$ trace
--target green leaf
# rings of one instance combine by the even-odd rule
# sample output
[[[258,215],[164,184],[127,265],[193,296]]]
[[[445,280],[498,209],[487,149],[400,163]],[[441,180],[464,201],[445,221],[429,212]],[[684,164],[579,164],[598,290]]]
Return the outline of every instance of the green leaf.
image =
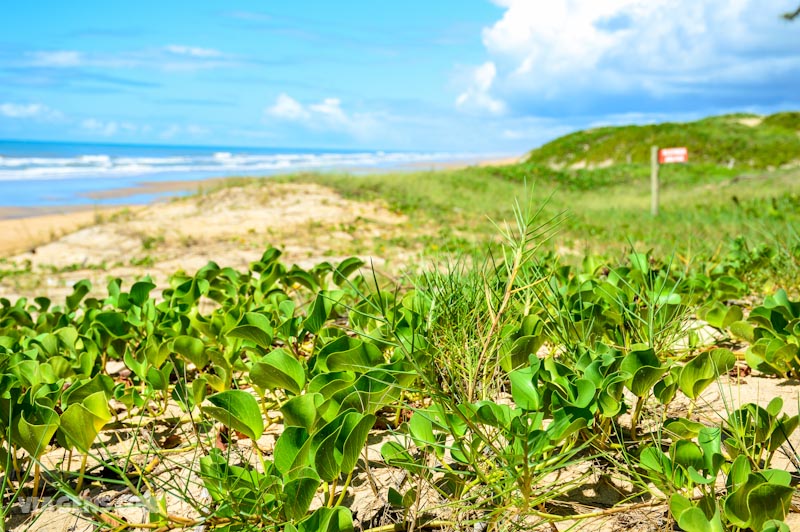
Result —
[[[777,417],[780,413],[783,407],[783,401],[781,397],[774,397],[767,406],[765,410],[773,417]]]
[[[130,291],[130,300],[136,305],[141,307],[149,298],[149,294],[156,286],[154,283],[146,281],[140,281],[133,284]]]
[[[339,506],[332,508],[323,507],[316,510],[308,517],[302,521],[297,526],[297,532],[354,532],[352,515],[349,509]]]
[[[696,399],[708,385],[715,381],[721,374],[725,373],[734,367],[736,359],[732,352],[726,349],[715,349],[709,352],[702,353],[684,365],[679,376],[679,387],[684,394],[691,399]]]
[[[164,391],[168,390],[170,382],[170,377],[173,367],[171,362],[160,369],[156,369],[155,367],[150,367],[147,371],[146,383],[155,390]]]
[[[325,400],[321,394],[317,393],[307,393],[307,394],[295,396],[288,400],[281,408],[284,418],[284,423],[286,427],[295,426],[303,427],[310,433],[320,416],[320,410]]]
[[[303,468],[293,479],[285,483],[283,490],[285,497],[283,509],[287,519],[292,520],[299,520],[307,514],[320,483],[320,479],[312,468]]]
[[[92,285],[88,280],[80,280],[73,287],[73,293],[69,296],[66,297],[66,304],[68,313],[76,310],[81,301],[88,293],[91,289]]]
[[[254,316],[264,317],[253,313],[247,313],[244,318],[249,322],[240,325],[234,328],[227,333],[227,337],[237,338],[249,341],[264,349],[269,349],[272,343],[272,329],[268,322],[266,323]],[[258,320],[257,324],[251,323]]]
[[[373,368],[384,361],[382,353],[374,344],[355,339],[349,339],[350,348],[346,350],[332,352],[327,356],[326,361],[327,368],[331,371],[353,371],[359,373],[364,373]]]
[[[511,384],[512,397],[516,406],[524,410],[531,411],[538,411],[541,407],[542,398],[538,388],[534,385],[533,378],[533,374],[531,368],[524,368],[519,370],[515,370],[509,373],[509,377]]]
[[[681,465],[685,470],[691,467],[697,470],[701,469],[704,465],[702,452],[699,446],[692,441],[686,440],[679,440],[670,447],[671,460],[677,465]]]
[[[347,282],[347,278],[365,264],[364,261],[356,257],[349,257],[339,263],[333,273],[333,281],[339,286],[344,286]]]
[[[649,270],[649,265],[648,258],[647,254],[643,253],[634,252],[629,255],[631,265],[634,269],[639,271],[646,274]]]
[[[341,473],[342,454],[336,444],[337,439],[341,430],[341,426],[329,434],[319,443],[314,456],[314,464],[317,472],[322,480],[327,482],[331,482],[339,477]]]
[[[100,391],[87,396],[81,403],[75,403],[70,405],[61,416],[59,430],[65,438],[67,446],[76,448],[81,453],[87,453],[100,431],[112,417],[108,407],[108,401],[104,392]]]
[[[312,303],[306,319],[305,319],[302,326],[312,334],[317,334],[329,317],[333,307],[333,303],[320,292]]]
[[[699,311],[700,318],[704,320],[712,326],[721,330],[725,330],[734,323],[743,320],[743,314],[741,308],[735,305],[729,307],[718,301],[716,301]]]
[[[276,442],[274,452],[274,462],[275,466],[281,473],[285,475],[289,473],[294,465],[298,463],[298,456],[300,465],[306,462],[301,455],[309,441],[309,434],[305,428],[297,426],[287,426],[282,432]]]
[[[721,452],[721,429],[718,427],[703,427],[698,434],[698,443],[703,452],[704,471],[710,472],[711,476],[715,477],[724,459]]]
[[[791,532],[787,524],[780,520],[770,520],[765,522],[760,532]]]
[[[183,335],[174,339],[173,348],[175,352],[183,356],[199,369],[204,368],[208,363],[208,356],[205,351],[205,344],[199,339],[191,336]]]
[[[27,415],[24,412],[20,417],[17,427],[18,439],[19,446],[26,450],[32,457],[37,458],[45,451],[49,443],[59,426],[60,422],[58,414],[52,409],[38,404],[34,404],[32,412]]]
[[[700,432],[706,426],[701,423],[689,420],[685,418],[674,418],[666,421],[663,426],[665,433],[671,437],[675,437],[683,439],[691,439],[697,437]]]
[[[202,410],[225,425],[244,434],[254,441],[260,438],[263,432],[264,426],[260,408],[256,400],[250,393],[240,390],[230,390],[212,395],[207,398],[214,406],[204,406]]]
[[[648,446],[641,451],[639,458],[639,462],[642,467],[651,471],[664,475],[669,474],[672,468],[670,459],[659,449],[652,446]]]
[[[750,463],[745,455],[739,455],[734,460],[729,471],[728,484],[729,492],[734,492],[738,490],[746,484],[751,473]]]
[[[355,468],[361,451],[365,445],[370,432],[375,422],[376,418],[373,414],[364,415],[353,412],[348,415],[342,435],[346,435],[346,438],[341,446],[342,450],[342,455],[341,470],[347,474]],[[357,422],[353,425],[353,421]]]
[[[785,519],[791,505],[791,500],[794,493],[794,488],[787,486],[768,483],[763,483],[756,487],[748,494],[747,503],[750,513],[750,527],[756,530],[761,530],[766,522],[773,520],[781,521]]]
[[[729,328],[733,336],[746,340],[751,343],[755,340],[754,335],[754,331],[755,329],[753,325],[747,322],[743,321],[737,321],[730,324]]]
[[[643,397],[650,393],[655,384],[661,379],[667,368],[661,364],[653,349],[645,348],[638,346],[634,346],[631,351],[623,360],[620,366],[620,370],[632,376],[626,381],[626,385],[632,393],[638,397]]]
[[[293,394],[298,395],[305,386],[306,378],[306,373],[303,367],[296,358],[288,353],[283,349],[275,349],[253,364],[250,371],[250,377],[254,384],[265,390],[273,390],[278,389],[287,390]]]
[[[104,392],[106,397],[110,397],[114,386],[114,381],[108,375],[102,374],[98,374],[91,379],[84,379],[76,382],[66,390],[63,393],[61,397],[61,407],[66,408],[73,403],[81,403],[89,396],[100,391]]]
[[[680,528],[686,532],[724,532],[724,528],[722,524],[720,515],[718,510],[709,518],[703,510],[695,505],[688,499],[678,494],[671,495],[669,505],[670,511],[677,522]]]
[[[673,517],[677,520],[686,512],[690,510],[694,507],[691,500],[681,495],[677,494],[673,494],[670,498],[669,503],[670,511]]]
[[[412,438],[417,446],[422,447],[431,445],[435,446],[439,443],[433,432],[433,417],[436,414],[430,410],[418,410],[412,414],[409,424],[409,431]]]
[[[576,394],[575,399],[573,402],[573,406],[580,408],[587,408],[592,402],[595,396],[597,389],[594,383],[593,383],[587,379],[579,379],[575,382],[576,386]]]

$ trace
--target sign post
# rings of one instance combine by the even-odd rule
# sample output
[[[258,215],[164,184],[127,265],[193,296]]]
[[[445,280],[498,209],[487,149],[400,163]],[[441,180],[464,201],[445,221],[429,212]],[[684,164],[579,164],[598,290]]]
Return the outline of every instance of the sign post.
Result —
[[[659,179],[659,166],[662,164],[679,163],[684,163],[688,162],[688,149],[685,147],[680,147],[659,149],[657,146],[651,146],[651,214],[656,217],[659,213],[659,190],[660,186]]]
[[[659,212],[659,150],[657,146],[651,146],[651,212],[652,216],[657,216]]]

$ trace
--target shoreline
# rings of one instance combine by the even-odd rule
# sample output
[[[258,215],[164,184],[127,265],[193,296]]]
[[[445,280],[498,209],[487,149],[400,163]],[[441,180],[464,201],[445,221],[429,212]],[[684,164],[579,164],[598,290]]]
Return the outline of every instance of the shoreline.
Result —
[[[214,188],[236,179],[266,179],[289,175],[293,172],[266,175],[213,177],[183,180],[178,179],[158,181],[141,180],[133,185],[81,193],[79,197],[89,200],[87,203],[24,207],[0,206],[0,222],[11,220],[49,216],[67,216],[87,211],[113,211],[136,206],[144,206],[172,199],[179,196],[196,194],[206,188]],[[404,165],[394,168],[373,168],[351,167],[336,170],[356,175],[373,172],[402,172],[455,170],[474,166],[481,167],[510,165],[524,160],[525,154],[519,156],[461,161],[420,162]],[[151,200],[144,202],[125,202],[125,198],[134,198],[148,195]],[[124,200],[114,204],[102,204],[103,200]],[[91,203],[92,199],[99,203]]]
[[[81,197],[98,202],[70,205],[19,207],[0,207],[0,258],[6,258],[15,254],[33,250],[39,246],[82,228],[100,223],[109,216],[124,210],[143,209],[151,205],[200,192],[205,188],[213,188],[238,179],[250,179],[249,175],[234,177],[213,177],[189,180],[143,181],[132,186],[105,189],[84,193]],[[445,161],[433,163],[417,163],[387,170],[401,172],[454,170],[474,166],[502,166],[516,163],[523,159],[523,156],[465,161]],[[125,198],[140,198],[147,195],[151,198],[146,202],[125,202]],[[279,176],[285,173],[266,176],[252,176],[252,179],[266,179]],[[348,168],[341,171],[363,173],[363,168]],[[122,200],[111,205],[99,203],[104,200]],[[379,171],[385,169],[365,169]]]

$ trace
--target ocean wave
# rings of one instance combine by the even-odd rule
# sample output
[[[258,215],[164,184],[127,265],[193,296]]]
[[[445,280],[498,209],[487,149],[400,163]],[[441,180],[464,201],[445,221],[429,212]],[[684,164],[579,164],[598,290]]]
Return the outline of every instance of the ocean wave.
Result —
[[[78,155],[71,157],[18,157],[0,156],[0,181],[6,181],[122,177],[151,174],[195,172],[229,174],[233,172],[242,173],[272,173],[280,171],[350,167],[370,168],[399,166],[417,163],[476,159],[475,154],[404,152],[306,153],[287,153],[265,154],[235,153],[221,151],[207,154],[158,156],[115,156],[102,154]]]

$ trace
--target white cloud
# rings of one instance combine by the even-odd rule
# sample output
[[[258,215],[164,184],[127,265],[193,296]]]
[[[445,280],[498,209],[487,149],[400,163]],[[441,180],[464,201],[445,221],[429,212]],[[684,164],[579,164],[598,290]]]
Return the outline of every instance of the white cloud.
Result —
[[[341,108],[341,101],[337,98],[325,98],[321,103],[309,105],[309,110],[314,113],[317,113],[330,121],[338,123],[345,123],[349,121],[349,119]]]
[[[797,28],[778,20],[785,7],[768,2],[768,7],[756,0],[570,0],[493,0],[505,10],[500,20],[483,30],[482,39],[490,60],[477,69],[487,68],[482,81],[477,73],[459,98],[459,103],[470,102],[490,110],[493,102],[512,99],[516,96],[529,99],[556,98],[582,91],[618,93],[634,90],[657,96],[708,89],[707,85],[755,80],[800,68],[796,45]],[[487,64],[496,65],[496,76],[489,76]],[[482,89],[487,78],[495,96]]]
[[[505,103],[497,98],[493,97],[490,93],[497,71],[495,64],[491,61],[483,64],[474,69],[471,78],[471,83],[467,90],[461,93],[456,100],[457,107],[464,109],[475,109],[488,112],[494,114],[499,114],[505,111]]]
[[[32,59],[31,63],[33,66],[52,67],[60,68],[81,66],[84,58],[80,52],[68,50],[57,50],[55,51],[44,51],[32,52],[29,54]]]
[[[310,117],[309,112],[296,100],[282,92],[277,98],[275,104],[265,110],[267,114],[277,118],[289,120],[304,120]]]
[[[171,139],[180,136],[190,136],[194,137],[207,135],[211,133],[211,130],[202,126],[194,124],[181,125],[175,124],[171,124],[160,132],[159,135],[162,139]]]
[[[74,68],[134,69],[157,69],[169,71],[180,71],[223,68],[241,65],[244,60],[240,57],[224,53],[218,49],[171,44],[163,47],[109,53],[105,52],[81,52],[70,50],[31,51],[25,53],[20,65],[27,66],[65,69]]]
[[[93,118],[83,120],[80,124],[82,128],[95,134],[107,137],[111,137],[119,134],[126,135],[146,135],[154,131],[154,127],[148,124],[141,125],[125,121],[110,120],[106,121]],[[207,135],[211,133],[210,129],[200,125],[192,124],[181,125],[177,124],[171,124],[164,127],[155,133],[162,139],[170,139],[181,136],[188,136],[195,137]]]
[[[46,107],[41,104],[25,104],[3,103],[0,107],[0,114],[6,117],[13,118],[29,118],[37,116],[46,110]]]
[[[321,102],[304,104],[282,92],[276,99],[275,103],[264,110],[265,117],[300,124],[309,129],[345,131],[356,136],[366,136],[377,126],[377,119],[375,114],[367,113],[347,113],[342,107],[342,103],[340,99],[332,97],[324,98]]]
[[[21,119],[55,120],[63,117],[61,112],[54,110],[43,104],[39,103],[33,103],[23,104],[7,102],[0,104],[0,115],[8,118]]]
[[[92,118],[89,119],[86,119],[81,122],[81,127],[91,132],[104,136],[114,136],[122,127],[115,121],[103,121]],[[132,124],[127,124],[128,126],[132,126]]]
[[[210,129],[203,126],[193,124],[189,124],[184,127],[185,131],[190,135],[195,136],[199,136],[206,135],[211,133]]]
[[[194,47],[182,45],[176,45],[172,44],[164,47],[164,50],[172,54],[200,58],[214,58],[221,57],[225,54],[218,50],[209,48]]]

